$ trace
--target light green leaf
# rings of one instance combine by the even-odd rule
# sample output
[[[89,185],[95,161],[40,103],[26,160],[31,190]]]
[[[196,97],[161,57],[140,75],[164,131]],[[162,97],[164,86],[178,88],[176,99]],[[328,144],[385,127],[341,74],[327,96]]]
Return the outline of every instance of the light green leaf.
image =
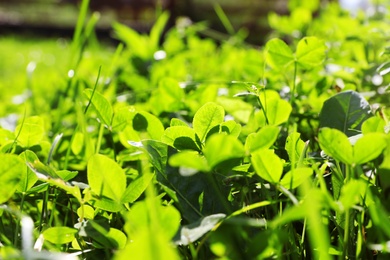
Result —
[[[289,117],[292,110],[291,106],[287,101],[282,99],[278,96],[276,97],[267,97],[267,98],[266,102],[262,102],[267,105],[264,107],[266,115],[268,119],[268,124],[271,125],[276,126],[281,124],[287,121]],[[257,120],[259,121],[259,125],[264,127],[267,123],[266,124],[266,119],[264,114],[263,111],[259,111],[256,115]]]
[[[200,146],[199,148],[200,143],[198,146],[199,141],[196,140],[197,138],[195,131],[191,128],[187,126],[171,126],[166,129],[161,139],[162,141],[163,142],[177,149],[178,150],[191,150],[200,151]]]
[[[131,207],[131,211],[126,214],[125,220],[126,218],[125,230],[131,237],[135,239],[139,234],[143,230],[149,228],[152,220],[155,228],[154,232],[159,233],[163,235],[168,239],[172,239],[176,233],[180,225],[180,214],[178,210],[172,206],[162,206],[156,199],[155,203],[149,203],[145,200],[136,203]],[[151,216],[153,210],[157,215]]]
[[[101,94],[96,91],[95,90],[94,94],[92,89],[84,89],[84,94],[88,100],[89,101],[90,101],[95,110],[100,121],[107,126],[111,126],[111,122],[113,115],[113,111],[111,105],[107,99]]]
[[[293,161],[293,157],[295,162],[298,162],[301,156],[305,146],[305,144],[300,138],[300,133],[294,132],[288,136],[286,141],[285,148],[289,156],[290,161]]]
[[[384,119],[378,116],[368,118],[366,121],[364,121],[361,128],[363,134],[372,133],[374,132],[385,133],[385,129],[386,123]]]
[[[326,46],[324,42],[316,37],[305,37],[299,41],[297,47],[296,54],[296,61],[299,66],[304,69],[311,69],[322,64],[325,58]]]
[[[272,39],[266,43],[265,50],[265,57],[267,62],[272,68],[277,69],[283,69],[285,68],[294,62],[294,56],[289,46],[283,41],[279,39],[275,38],[276,39]]]
[[[204,105],[198,110],[194,116],[193,121],[193,127],[201,142],[204,142],[209,131],[214,127],[222,123],[224,120],[225,113],[223,107],[218,105],[214,103],[209,102]]]
[[[297,187],[302,184],[305,180],[313,174],[313,170],[312,168],[304,167],[301,167],[294,169],[294,171],[290,171],[285,174],[281,180],[280,183],[283,187],[290,189],[290,188],[293,189]]]
[[[65,181],[68,181],[72,179],[76,176],[77,176],[78,172],[76,171],[62,170],[58,170],[57,172],[56,170],[56,175]]]
[[[147,112],[143,111],[140,111],[135,114],[133,119],[132,120],[132,125],[133,129],[139,132],[141,139],[148,139],[150,138],[156,140],[161,140],[161,138],[164,132],[164,127],[159,119],[155,116]],[[149,135],[145,138],[142,133],[144,133],[145,132]]]
[[[251,154],[252,156],[251,161],[256,173],[263,179],[273,184],[278,183],[280,179],[283,172],[283,163],[281,159],[275,154],[273,150],[269,150],[261,149]]]
[[[120,166],[116,162],[109,158],[103,155],[97,154],[91,157],[88,162],[88,166],[87,172],[88,182],[92,190],[99,196],[104,196],[118,202],[120,202],[126,188],[126,177],[124,172]]]
[[[72,152],[76,155],[80,154],[84,146],[84,134],[80,132],[75,132],[74,134],[74,138],[71,147]]]
[[[33,117],[29,117],[24,120],[23,124],[21,123],[16,127],[15,131],[15,135],[18,135],[19,131],[20,131],[18,138],[18,140],[22,146],[27,147],[29,147],[40,144],[43,138],[44,134],[44,122],[42,118],[38,116],[31,116]]]
[[[354,152],[354,163],[357,164],[362,164],[370,161],[378,157],[383,151],[386,148],[387,144],[386,139],[386,135],[381,133],[371,133],[363,135],[361,138],[358,139],[353,148]]]
[[[241,132],[242,127],[241,126],[241,125],[232,120],[228,120],[230,121],[222,122],[220,125],[220,132],[227,133],[225,134],[231,135],[237,138],[238,138]]]
[[[38,178],[34,172],[25,164],[25,167],[24,165],[25,170],[21,171],[21,179],[18,185],[17,190],[21,192],[26,192],[31,188],[35,185],[34,184],[38,181]],[[19,156],[26,164],[29,160],[30,161],[38,160],[38,157],[34,153],[29,150],[26,150],[26,151],[20,154]],[[26,157],[28,156],[32,156],[32,158],[28,159]]]
[[[182,167],[190,169],[194,169],[200,171],[207,172],[210,170],[207,163],[206,158],[200,155],[199,154],[199,153],[191,151],[183,151],[178,153],[171,156],[169,160],[169,164],[174,167]]]
[[[231,159],[235,159],[244,157],[245,153],[244,147],[238,139],[232,136],[221,134],[217,134],[210,137],[207,141],[203,150],[206,159],[210,168],[214,168],[219,164],[223,162]]]
[[[341,190],[341,195],[339,199],[343,207],[343,211],[349,209],[354,205],[360,202],[366,192],[367,187],[367,183],[363,180],[359,180],[351,179],[348,183],[344,184]]]
[[[16,155],[10,154],[0,154],[0,182],[1,186],[0,191],[0,204],[4,203],[11,198],[17,188],[22,177],[22,173],[26,171],[26,166],[22,159]]]
[[[346,135],[339,130],[325,127],[320,130],[318,137],[320,146],[323,151],[329,156],[333,157],[334,159],[350,165],[352,165],[354,161],[353,154],[353,149],[351,144]]]
[[[270,126],[268,125],[263,127],[256,133],[249,134],[246,140],[245,146],[246,150],[252,153],[260,149],[269,149],[277,139],[279,132],[279,128],[275,126]]]
[[[123,232],[119,230],[114,228],[110,228],[108,232],[103,232],[99,234],[92,237],[93,239],[93,243],[94,247],[99,248],[121,249],[125,247],[127,241],[127,237],[126,236]]]
[[[64,244],[72,242],[73,239],[75,239],[75,234],[77,233],[77,229],[68,227],[50,227],[43,232],[44,239],[52,243],[57,244]]]
[[[149,101],[153,110],[155,114],[159,114],[162,112],[172,112],[179,111],[182,107],[185,95],[184,91],[176,80],[169,78],[165,78],[159,82],[158,88],[153,94]]]
[[[170,124],[171,127],[176,126],[187,126],[189,125],[185,122],[181,120],[176,118],[172,118]]]
[[[115,131],[123,131],[126,127],[127,126],[132,124],[132,121],[135,114],[136,113],[135,108],[131,107],[123,107],[115,111],[112,122],[112,130]]]
[[[77,214],[80,218],[82,217],[84,219],[93,219],[95,216],[95,212],[94,208],[88,205],[81,205],[77,210]]]
[[[138,199],[146,189],[147,187],[150,183],[153,178],[154,174],[148,173],[144,173],[144,174],[140,176],[131,182],[126,189],[123,195],[122,199],[122,203],[132,203]]]

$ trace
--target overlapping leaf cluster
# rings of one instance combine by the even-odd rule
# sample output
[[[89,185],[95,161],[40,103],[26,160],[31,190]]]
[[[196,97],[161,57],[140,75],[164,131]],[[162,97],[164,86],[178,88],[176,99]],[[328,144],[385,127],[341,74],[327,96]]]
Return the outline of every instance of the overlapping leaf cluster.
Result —
[[[205,26],[181,20],[160,39],[169,15],[163,12],[148,35],[142,35],[123,25],[115,24],[114,31],[123,44],[118,46],[110,64],[90,68],[95,80],[76,72],[84,66],[85,48],[95,21],[93,16],[85,26],[80,22],[76,30],[68,76],[54,99],[47,102],[52,110],[48,112],[35,107],[34,112],[26,111],[13,130],[0,128],[0,221],[0,257],[7,259],[58,259],[62,257],[94,259],[103,255],[108,259],[205,259],[322,258],[373,258],[379,254],[385,258],[389,251],[390,225],[388,201],[390,161],[388,107],[388,52],[384,43],[390,34],[385,26],[388,19],[378,12],[373,16],[360,15],[353,17],[332,3],[320,8],[318,1],[290,1],[291,14],[287,16],[269,15],[270,24],[285,41],[278,38],[270,39],[263,48],[252,48],[238,35],[231,35],[227,42],[219,42],[198,36]],[[83,1],[80,19],[85,15],[88,1]]]

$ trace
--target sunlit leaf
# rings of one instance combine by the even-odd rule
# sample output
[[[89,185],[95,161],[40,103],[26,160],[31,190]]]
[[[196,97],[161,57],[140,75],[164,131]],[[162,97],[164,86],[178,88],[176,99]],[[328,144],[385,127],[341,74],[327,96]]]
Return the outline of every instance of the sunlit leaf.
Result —
[[[78,229],[66,227],[50,227],[43,232],[44,239],[52,243],[57,244],[63,244],[70,243],[74,239]]]
[[[124,172],[118,164],[109,158],[103,155],[96,154],[91,157],[88,162],[88,173],[87,171],[88,182],[92,190],[98,195],[107,197],[119,202],[124,194],[126,187],[126,177]]]
[[[154,175],[155,174],[150,174],[144,173],[144,174],[134,180],[129,184],[124,193],[122,199],[121,199],[123,203],[127,203],[128,202],[132,203],[138,199],[142,194],[150,183]]]
[[[275,126],[264,126],[256,133],[249,134],[246,140],[245,146],[246,150],[250,151],[251,153],[254,152],[259,149],[269,149],[277,139],[279,132],[279,128]]]
[[[352,165],[354,160],[353,155],[353,149],[351,144],[347,137],[344,133],[339,130],[325,127],[321,129],[318,136],[319,142],[321,148],[327,155],[332,157],[336,160],[340,161],[344,163]]]
[[[34,184],[38,181],[38,177],[36,175],[26,164],[25,166],[25,170],[21,172],[21,179],[18,186],[17,190],[22,192],[26,192],[27,191],[34,186]],[[38,157],[32,152],[28,150],[27,150],[19,155],[19,157],[25,162],[38,160]],[[29,156],[33,158],[29,159],[25,158]]]
[[[251,161],[256,173],[263,179],[271,183],[278,183],[281,177],[283,170],[283,163],[281,159],[275,154],[273,150],[261,149],[251,154],[252,156]]]
[[[199,155],[199,153],[191,151],[184,151],[178,153],[171,156],[169,160],[169,164],[174,167],[182,167],[190,169],[194,169],[200,171],[206,172],[210,170],[207,163],[206,159],[203,156]]]
[[[163,142],[179,150],[191,150],[200,151],[200,148],[198,144],[197,137],[195,131],[191,128],[187,126],[171,126],[166,129],[161,139],[162,141]]]
[[[207,103],[201,107],[196,113],[194,116],[193,121],[193,127],[200,140],[200,141],[204,142],[209,131],[214,127],[220,124],[224,121],[224,117],[225,113],[223,107],[220,106],[214,103]]]
[[[8,154],[0,154],[0,181],[1,185],[0,194],[0,204],[5,202],[11,198],[18,186],[24,172],[26,172],[26,168],[25,164],[21,158],[16,155]]]
[[[42,117],[36,116],[31,116],[33,117],[29,117],[24,120],[23,124],[21,123],[16,127],[15,131],[15,135],[18,135],[19,131],[18,141],[23,145],[21,146],[29,147],[40,144],[40,143],[43,139],[44,133],[45,133],[44,128],[44,122]]]
[[[205,146],[203,150],[205,157],[210,167],[213,168],[219,164],[225,161],[232,159],[242,158],[244,156],[245,152],[244,148],[240,141],[238,141],[235,137],[227,135],[221,134],[217,134],[219,135],[214,135],[207,140]]]
[[[313,175],[313,170],[312,168],[304,167],[299,167],[291,171],[287,172],[283,177],[280,182],[281,185],[286,188],[291,188],[293,189],[297,187],[303,183],[306,179],[312,175]]]
[[[90,101],[95,110],[97,114],[97,116],[101,122],[107,126],[111,126],[111,122],[113,115],[113,111],[111,105],[107,99],[101,94],[96,91],[95,92],[91,89],[84,89],[84,94],[88,100],[89,101]]]
[[[304,69],[311,69],[322,64],[325,58],[326,46],[324,42],[316,37],[305,37],[298,42],[296,53],[296,61],[298,65]]]
[[[369,134],[364,135],[360,138],[359,138],[353,148],[354,152],[354,163],[357,164],[362,164],[370,161],[378,157],[383,151],[386,147],[387,146],[386,137],[384,134],[380,133],[371,133]]]
[[[293,162],[293,157],[295,162],[297,162],[300,158],[302,154],[305,144],[300,138],[300,133],[294,132],[288,136],[286,141],[285,148],[289,156],[291,162],[292,160]]]
[[[273,68],[278,69],[282,69],[288,66],[294,62],[294,56],[289,46],[283,41],[279,39],[275,38],[267,42],[265,47],[266,59],[267,63]]]

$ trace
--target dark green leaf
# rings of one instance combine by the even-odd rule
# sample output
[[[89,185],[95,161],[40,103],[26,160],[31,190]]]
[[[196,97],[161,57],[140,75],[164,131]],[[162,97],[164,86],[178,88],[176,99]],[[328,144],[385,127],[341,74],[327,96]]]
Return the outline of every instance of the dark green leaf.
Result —
[[[368,103],[359,93],[352,91],[345,91],[347,92],[342,92],[332,97],[325,102],[320,113],[320,127],[328,127],[337,129],[343,132],[349,137],[357,134],[361,130],[361,126],[363,122],[372,116],[370,105]]]

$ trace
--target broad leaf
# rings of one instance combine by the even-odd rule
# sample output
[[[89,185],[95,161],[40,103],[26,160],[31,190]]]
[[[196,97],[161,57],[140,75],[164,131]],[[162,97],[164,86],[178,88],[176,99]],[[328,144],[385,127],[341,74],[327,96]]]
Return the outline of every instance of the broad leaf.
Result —
[[[274,184],[279,182],[283,171],[283,163],[281,159],[275,154],[273,150],[260,149],[250,155],[252,155],[251,161],[256,173],[263,179],[269,182]]]
[[[383,151],[386,147],[387,146],[386,137],[384,134],[378,133],[371,133],[369,134],[364,135],[360,138],[359,138],[353,148],[354,150],[354,163],[357,164],[362,164],[370,161],[378,157]]]
[[[66,227],[50,227],[43,232],[44,239],[52,243],[57,244],[63,244],[70,243],[74,239],[78,229]]]
[[[306,70],[311,69],[322,64],[325,58],[326,45],[323,41],[315,37],[305,37],[298,42],[296,53],[295,52],[297,65]]]
[[[288,136],[286,141],[285,148],[289,156],[290,161],[298,162],[302,154],[305,144],[300,138],[300,133],[294,132]]]
[[[363,122],[372,116],[371,108],[367,101],[359,93],[352,91],[345,91],[347,92],[342,92],[328,99],[324,104],[320,113],[320,127],[328,127],[337,129],[343,132],[349,137],[357,134],[361,130],[361,126]]]
[[[164,127],[159,119],[155,116],[147,112],[143,111],[138,111],[134,116],[132,120],[132,126],[135,131],[139,132],[141,139],[147,139],[152,138],[150,139],[160,140],[164,132]],[[148,136],[143,136],[142,132],[146,132]]]
[[[384,119],[378,116],[376,116],[369,118],[363,122],[362,127],[362,133],[364,134],[377,132],[381,133],[385,133],[385,131],[386,123]]]
[[[126,188],[126,177],[124,172],[118,164],[114,161],[107,157],[103,155],[96,154],[91,157],[88,162],[88,167],[87,172],[88,182],[92,190],[99,196],[104,196],[109,198],[115,201],[120,202]]]
[[[199,155],[199,153],[191,151],[185,151],[177,153],[171,156],[169,160],[169,164],[174,167],[178,167],[197,170],[197,171],[201,171],[206,172],[210,170],[206,160],[203,156]]]
[[[268,120],[268,124],[271,125],[276,126],[281,124],[287,121],[289,117],[292,110],[292,108],[290,104],[285,100],[281,99],[279,96],[275,97],[274,96],[270,97],[267,96],[267,101],[262,103],[267,105],[264,108],[265,114],[265,116],[263,111],[261,111],[257,112],[256,117],[260,126],[264,126],[267,125],[267,118]]]
[[[88,100],[91,103],[95,110],[100,121],[107,126],[111,126],[111,122],[113,115],[113,111],[111,105],[107,99],[101,94],[96,91],[94,93],[92,89],[84,89],[84,94]]]
[[[201,142],[204,142],[209,131],[214,127],[222,123],[224,120],[225,113],[223,107],[211,102],[204,105],[198,110],[194,116],[193,121],[193,127]]]
[[[21,172],[21,179],[18,186],[17,190],[21,192],[25,192],[27,191],[34,186],[34,185],[38,180],[38,178],[34,172],[26,165],[24,166],[25,170]],[[27,150],[19,155],[19,157],[26,163],[29,161],[33,161],[38,160],[38,157],[32,152],[28,150]],[[33,157],[28,159],[27,158],[27,157]]]
[[[265,47],[266,59],[267,62],[272,68],[277,69],[283,69],[294,62],[294,56],[289,46],[283,41],[279,39],[275,38],[267,42]]]
[[[153,111],[155,114],[159,114],[163,112],[173,112],[178,111],[182,108],[185,95],[184,91],[179,85],[177,81],[169,78],[165,78],[159,82],[158,89],[155,90],[149,101]]]
[[[162,141],[163,142],[177,149],[178,150],[191,150],[200,151],[200,148],[198,144],[197,137],[195,131],[191,128],[187,126],[171,126],[166,129],[161,139]]]
[[[233,159],[241,158],[245,155],[245,151],[243,146],[239,140],[232,136],[221,134],[217,134],[219,135],[214,135],[210,137],[207,141],[203,150],[206,159],[210,168],[214,168],[219,164],[225,161]]]
[[[336,160],[348,164],[352,165],[354,160],[353,155],[353,149],[351,144],[346,135],[342,132],[336,129],[328,128],[326,127],[321,129],[318,136],[319,142],[321,148],[327,155],[332,157]]]
[[[246,140],[245,147],[246,150],[252,153],[253,152],[260,149],[269,149],[277,139],[279,132],[279,128],[275,126],[264,126],[256,133],[249,134]]]
[[[0,204],[5,202],[11,198],[17,188],[22,177],[26,171],[26,166],[22,159],[16,155],[8,154],[0,154],[0,182],[1,186],[0,193]]]
[[[241,126],[241,125],[232,120],[231,120],[221,123],[220,128],[220,132],[227,133],[225,134],[231,135],[237,138],[238,138],[241,132],[242,127]]]
[[[350,208],[354,205],[360,202],[365,195],[366,194],[367,184],[366,182],[360,179],[359,180],[351,179],[348,183],[344,184],[341,190],[341,195],[339,199],[343,207],[343,210],[346,210]]]
[[[151,174],[145,173],[144,174],[134,180],[129,184],[124,193],[122,199],[122,203],[128,203],[126,202],[132,203],[138,199],[146,189],[147,187],[150,183],[154,175],[155,174]]]
[[[293,189],[297,187],[303,183],[306,179],[312,175],[313,175],[313,170],[312,168],[304,167],[300,167],[295,169],[293,170],[295,171],[290,171],[285,174],[281,180],[280,183],[283,187],[290,189],[290,188]]]
[[[15,135],[17,136],[18,134],[18,140],[21,144],[21,145],[25,147],[29,147],[40,144],[43,138],[45,132],[44,129],[44,122],[42,118],[38,116],[31,116],[33,117],[29,117],[24,120],[23,124],[21,123],[17,126],[15,130]]]

